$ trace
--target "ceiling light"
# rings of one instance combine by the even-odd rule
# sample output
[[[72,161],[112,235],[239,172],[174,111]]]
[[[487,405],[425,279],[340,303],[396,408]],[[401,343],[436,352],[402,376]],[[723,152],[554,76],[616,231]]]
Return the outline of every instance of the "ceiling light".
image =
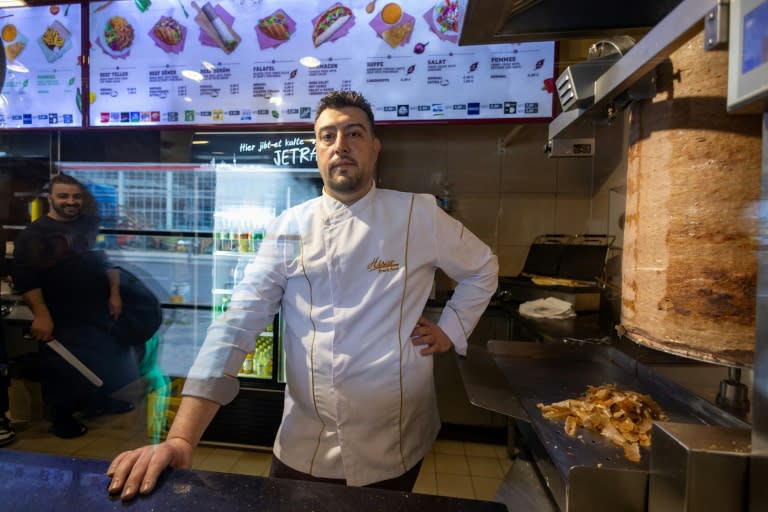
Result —
[[[14,62],[9,62],[7,65],[7,69],[20,73],[28,73],[29,69],[21,63],[16,61],[12,61]]]
[[[194,81],[201,82],[204,78],[202,74],[197,71],[191,70],[186,70],[186,69],[181,72],[182,76]]]
[[[321,62],[318,58],[311,56],[307,56],[300,58],[299,62],[303,65],[310,68],[318,67],[321,63]]]

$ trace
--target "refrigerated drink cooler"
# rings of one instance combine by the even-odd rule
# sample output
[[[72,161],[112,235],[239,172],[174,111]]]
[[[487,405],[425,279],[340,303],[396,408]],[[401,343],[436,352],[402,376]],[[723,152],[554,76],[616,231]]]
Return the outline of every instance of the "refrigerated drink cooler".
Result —
[[[320,194],[322,186],[318,170],[276,168],[257,165],[221,163],[215,165],[216,181],[214,224],[213,279],[212,299],[214,320],[226,311],[233,291],[243,277],[245,267],[258,252],[266,228],[275,217],[285,210]],[[203,436],[203,441],[214,443],[271,447],[282,416],[285,380],[285,364],[283,356],[281,317],[279,311],[272,322],[256,336],[254,350],[247,355],[238,374],[242,389],[233,402],[222,408]]]
[[[187,163],[57,162],[58,169],[81,180],[98,198],[102,222],[98,248],[106,250],[112,262],[136,273],[161,301],[166,319],[159,332],[158,364],[167,380],[148,387],[148,435],[153,441],[164,438],[179,406],[185,378],[203,342],[209,325],[227,310],[234,288],[242,277],[246,264],[256,255],[268,224],[286,209],[319,195],[323,184],[316,164],[313,132],[273,132],[229,133],[195,133]],[[233,402],[221,408],[202,438],[205,443],[271,447],[282,415],[285,379],[281,340],[282,322],[279,311],[274,320],[255,336],[254,347],[238,373],[242,389]]]

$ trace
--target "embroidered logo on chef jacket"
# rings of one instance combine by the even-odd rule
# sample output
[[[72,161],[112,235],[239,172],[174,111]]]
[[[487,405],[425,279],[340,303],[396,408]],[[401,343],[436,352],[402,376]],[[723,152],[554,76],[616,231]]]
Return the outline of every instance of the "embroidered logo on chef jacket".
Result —
[[[368,264],[367,270],[370,272],[376,271],[381,272],[391,272],[395,271],[399,269],[399,263],[394,260],[380,260],[377,256],[372,262]]]

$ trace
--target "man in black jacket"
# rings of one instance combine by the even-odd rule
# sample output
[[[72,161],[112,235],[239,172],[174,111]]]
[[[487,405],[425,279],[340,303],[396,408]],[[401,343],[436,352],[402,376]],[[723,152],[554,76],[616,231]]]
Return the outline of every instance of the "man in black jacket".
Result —
[[[110,331],[113,323],[121,314],[123,305],[119,287],[119,272],[109,264],[103,252],[94,250],[98,229],[98,217],[84,212],[88,205],[95,211],[93,200],[79,181],[67,175],[57,175],[51,180],[48,194],[49,212],[28,226],[16,238],[12,273],[14,285],[32,311],[34,317],[31,327],[31,335],[44,344],[56,339],[69,349],[104,381],[104,387],[98,390],[72,367],[46,346],[40,346],[40,357],[43,368],[43,398],[51,409],[52,422],[51,433],[63,438],[77,437],[86,433],[87,428],[72,416],[75,411],[85,411],[86,415],[126,412],[133,408],[132,404],[110,398],[112,392],[138,377],[136,356],[130,347],[117,341]]]

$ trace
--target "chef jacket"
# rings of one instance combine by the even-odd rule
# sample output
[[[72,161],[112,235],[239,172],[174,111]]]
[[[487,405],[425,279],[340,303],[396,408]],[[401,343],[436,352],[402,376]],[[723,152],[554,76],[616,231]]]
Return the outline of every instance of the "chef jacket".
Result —
[[[360,486],[400,476],[422,459],[432,446],[440,427],[434,386],[432,357],[419,354],[424,347],[413,345],[410,336],[423,311],[438,267],[458,284],[437,323],[453,342],[456,352],[465,356],[469,337],[497,287],[498,262],[489,247],[456,220],[438,208],[434,196],[373,188],[366,196],[348,206],[325,194],[285,211],[271,225],[257,255],[247,267],[243,281],[234,290],[228,311],[213,323],[191,369],[182,394],[227,404],[240,390],[236,375],[246,354],[253,350],[256,338],[279,309],[284,320],[283,343],[286,359],[286,384],[283,417],[274,445],[274,455],[293,469],[319,477],[345,479],[349,485]]]

